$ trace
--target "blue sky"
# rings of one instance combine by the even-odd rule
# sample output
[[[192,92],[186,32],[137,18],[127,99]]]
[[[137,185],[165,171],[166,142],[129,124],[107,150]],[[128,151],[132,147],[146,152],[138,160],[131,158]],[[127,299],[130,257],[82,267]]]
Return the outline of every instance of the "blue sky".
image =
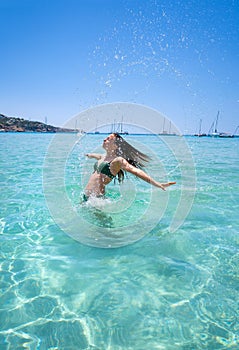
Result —
[[[0,0],[0,43],[1,47],[0,64],[1,81],[0,90],[0,113],[35,120],[46,121],[54,125],[61,125],[77,113],[96,105],[114,102],[129,102],[141,104],[154,108],[173,121],[182,132],[196,132],[201,118],[203,131],[207,133],[219,110],[219,131],[233,132],[239,123],[239,0],[184,1],[148,0],[83,0]]]

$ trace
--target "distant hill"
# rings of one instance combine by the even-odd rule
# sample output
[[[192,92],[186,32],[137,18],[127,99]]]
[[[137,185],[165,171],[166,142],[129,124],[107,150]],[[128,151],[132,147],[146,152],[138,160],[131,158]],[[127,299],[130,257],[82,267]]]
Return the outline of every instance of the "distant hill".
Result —
[[[37,121],[32,121],[21,118],[15,117],[9,117],[2,114],[0,114],[0,132],[40,132],[44,133],[48,132],[52,133],[61,132],[75,132],[75,130],[74,129],[70,129],[57,127],[50,125]]]

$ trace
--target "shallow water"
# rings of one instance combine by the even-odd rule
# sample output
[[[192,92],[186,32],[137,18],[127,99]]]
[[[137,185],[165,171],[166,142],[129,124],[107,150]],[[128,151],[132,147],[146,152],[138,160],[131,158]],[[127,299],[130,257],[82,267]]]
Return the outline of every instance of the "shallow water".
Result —
[[[158,154],[164,166],[159,172],[159,178],[165,172],[171,180],[176,180],[177,184],[168,194],[168,204],[159,222],[148,232],[147,227],[142,226],[146,233],[144,237],[129,245],[111,249],[104,249],[83,244],[73,239],[56,224],[48,210],[42,183],[44,161],[49,143],[55,136],[48,134],[9,134],[0,134],[1,176],[1,214],[0,218],[1,260],[0,333],[0,349],[97,349],[128,350],[157,349],[235,349],[239,347],[238,308],[239,276],[239,216],[239,184],[238,180],[239,162],[239,139],[222,139],[187,137],[186,141],[193,155],[196,169],[196,192],[192,208],[184,223],[174,232],[170,232],[169,227],[180,193],[180,167],[158,140],[149,136],[141,136],[136,139]],[[70,200],[77,213],[82,213],[79,198],[93,163],[84,160],[83,151],[97,148],[102,135],[95,135],[76,145],[67,161],[65,185]],[[113,217],[115,226],[122,231],[137,218],[136,212],[140,216],[151,197],[150,185],[129,177],[125,182],[129,181],[134,191],[123,217],[118,213],[106,213]],[[118,186],[111,184],[108,191],[108,200],[112,203],[121,197]],[[155,174],[159,165],[153,162],[150,169]],[[165,195],[162,191],[158,194],[162,203]],[[100,218],[95,224],[98,228],[103,225]],[[84,222],[90,223],[91,217]]]

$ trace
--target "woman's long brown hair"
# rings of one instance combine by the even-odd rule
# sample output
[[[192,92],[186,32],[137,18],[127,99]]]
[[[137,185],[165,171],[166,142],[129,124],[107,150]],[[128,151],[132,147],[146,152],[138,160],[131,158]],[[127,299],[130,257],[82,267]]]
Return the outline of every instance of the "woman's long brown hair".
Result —
[[[150,161],[150,157],[136,149],[121,137],[121,135],[117,133],[112,133],[115,137],[115,142],[118,147],[117,148],[116,152],[117,156],[120,156],[124,158],[129,163],[137,168],[142,168],[146,166],[145,162],[146,163]],[[123,170],[120,170],[118,174],[118,182],[122,182],[124,178],[124,174]]]

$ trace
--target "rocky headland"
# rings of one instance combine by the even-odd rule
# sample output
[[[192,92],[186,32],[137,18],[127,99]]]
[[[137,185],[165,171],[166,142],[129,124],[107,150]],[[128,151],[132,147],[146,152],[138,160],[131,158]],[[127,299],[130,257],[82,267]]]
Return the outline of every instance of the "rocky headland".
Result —
[[[40,132],[44,133],[69,132],[77,132],[77,130],[58,127],[57,127],[37,121],[26,120],[26,119],[15,117],[9,117],[5,115],[1,114],[0,115],[0,132]]]

